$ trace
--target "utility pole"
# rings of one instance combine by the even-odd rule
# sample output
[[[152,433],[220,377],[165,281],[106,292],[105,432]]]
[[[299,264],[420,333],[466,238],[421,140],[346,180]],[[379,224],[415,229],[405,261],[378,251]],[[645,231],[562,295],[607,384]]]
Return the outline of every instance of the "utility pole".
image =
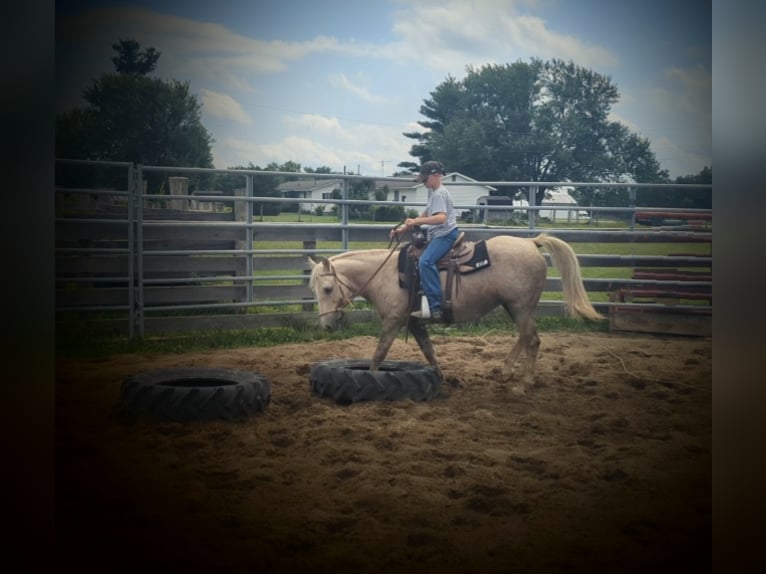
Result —
[[[384,177],[385,177],[384,170],[384,164],[386,163],[390,163],[394,160],[381,160],[380,165],[381,163],[381,176]]]

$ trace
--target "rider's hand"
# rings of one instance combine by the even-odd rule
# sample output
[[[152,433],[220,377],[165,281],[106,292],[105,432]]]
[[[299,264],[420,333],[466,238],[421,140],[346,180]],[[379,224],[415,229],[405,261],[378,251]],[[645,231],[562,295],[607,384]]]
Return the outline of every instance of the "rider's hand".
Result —
[[[404,223],[397,226],[392,229],[389,234],[391,238],[395,237],[395,236],[403,233],[406,232],[409,227],[408,223],[409,219],[404,221]]]

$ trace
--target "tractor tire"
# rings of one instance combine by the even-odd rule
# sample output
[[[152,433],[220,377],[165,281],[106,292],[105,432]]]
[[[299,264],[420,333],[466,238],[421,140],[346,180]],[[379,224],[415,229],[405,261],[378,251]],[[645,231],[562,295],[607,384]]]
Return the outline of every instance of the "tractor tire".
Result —
[[[160,418],[178,421],[201,420],[222,420],[243,419],[262,411],[268,406],[271,396],[271,385],[268,379],[258,374],[244,371],[209,368],[181,368],[144,372],[126,378],[121,387],[121,400],[124,413],[138,415],[152,415]]]
[[[309,375],[311,391],[321,397],[330,398],[340,404],[349,404],[364,401],[373,401],[377,400],[390,401],[404,400],[423,401],[435,398],[440,392],[441,380],[436,368],[412,362],[384,361],[377,370],[370,371],[370,360],[340,359],[316,363],[311,366]]]

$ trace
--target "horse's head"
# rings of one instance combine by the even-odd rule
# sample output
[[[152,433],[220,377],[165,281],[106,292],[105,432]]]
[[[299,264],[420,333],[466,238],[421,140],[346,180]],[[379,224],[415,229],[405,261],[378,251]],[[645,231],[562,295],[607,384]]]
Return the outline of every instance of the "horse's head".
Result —
[[[327,258],[321,257],[317,263],[310,256],[308,259],[312,270],[309,285],[314,293],[319,305],[319,318],[320,324],[324,329],[333,330],[338,328],[343,314],[341,309],[349,304],[351,295],[342,285],[331,262]]]

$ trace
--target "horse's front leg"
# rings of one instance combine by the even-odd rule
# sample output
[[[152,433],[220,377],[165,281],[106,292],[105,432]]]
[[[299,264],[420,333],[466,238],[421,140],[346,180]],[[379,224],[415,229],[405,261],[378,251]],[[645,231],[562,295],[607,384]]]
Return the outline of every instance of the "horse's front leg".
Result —
[[[434,348],[427,329],[423,322],[411,317],[409,319],[408,328],[415,338],[422,352],[429,364],[435,368],[441,380],[445,381],[444,375],[436,359]]]
[[[370,366],[370,370],[377,370],[386,357],[402,325],[401,321],[383,319],[382,332],[372,358]]]

